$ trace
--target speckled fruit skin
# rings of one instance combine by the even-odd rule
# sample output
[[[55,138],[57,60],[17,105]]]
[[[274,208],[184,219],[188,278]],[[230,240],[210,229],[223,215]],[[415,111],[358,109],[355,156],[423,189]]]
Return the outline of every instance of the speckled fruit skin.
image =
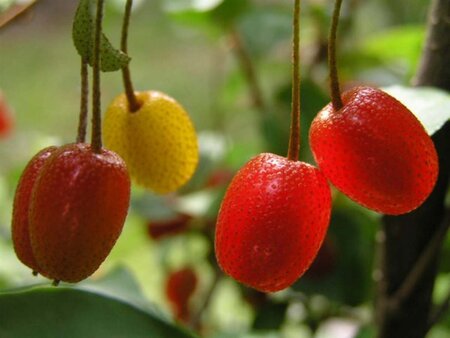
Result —
[[[329,186],[323,174],[315,167],[300,161],[291,161],[286,158],[268,153],[264,153],[255,157],[240,169],[229,186],[221,206],[216,227],[215,248],[219,265],[230,276],[244,284],[264,292],[273,292],[281,290],[291,285],[307,270],[319,250],[328,228],[331,208],[331,195]]]
[[[98,154],[93,152],[90,145],[78,143],[65,145],[57,149],[46,161],[33,187],[31,203],[29,209],[29,229],[32,249],[41,272],[44,276],[58,281],[77,282],[90,276],[106,258],[121,232],[127,213],[130,194],[130,182],[125,163],[117,154],[104,149]]]
[[[35,182],[48,158],[57,150],[57,147],[52,146],[44,149],[37,153],[30,161],[27,165],[22,174],[16,189],[13,206],[12,226],[11,224],[13,245],[17,256],[21,262],[29,267],[36,272],[40,270],[34,256],[31,246],[29,234],[29,206],[31,202],[32,190],[34,186]]]
[[[176,318],[181,321],[188,321],[189,317],[189,301],[197,286],[198,282],[197,274],[190,268],[188,267],[171,273],[166,281],[165,290],[166,296],[172,307]]]
[[[147,91],[145,92],[136,92],[137,99],[142,106],[138,111],[130,113],[126,97],[123,93],[113,101],[106,112],[104,120],[104,138],[106,147],[118,153],[126,162],[132,178],[135,182],[157,193],[163,194],[175,191],[189,180],[197,167],[199,157],[197,139],[194,127],[188,115],[181,105],[169,96],[157,91]]]
[[[344,107],[336,112],[330,103],[313,120],[310,130],[310,143],[316,162],[327,178],[341,191],[355,201],[370,209],[386,214],[396,215],[410,212],[422,204],[432,191],[438,175],[438,158],[432,141],[417,118],[402,104],[386,93],[378,89],[367,87],[357,87],[345,92],[342,96]]]

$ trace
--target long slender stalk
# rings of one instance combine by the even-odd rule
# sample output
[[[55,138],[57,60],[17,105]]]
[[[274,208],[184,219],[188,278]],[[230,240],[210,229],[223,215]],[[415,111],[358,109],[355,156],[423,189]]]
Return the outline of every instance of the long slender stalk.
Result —
[[[300,145],[300,54],[299,48],[300,40],[299,34],[300,26],[300,0],[295,0],[294,8],[293,23],[292,61],[293,65],[292,70],[292,103],[291,120],[290,135],[287,159],[294,161],[298,160]]]
[[[328,61],[329,65],[330,87],[332,103],[334,110],[337,111],[343,107],[343,103],[341,97],[339,80],[338,75],[336,55],[336,42],[338,25],[342,0],[336,0],[332,18],[331,28],[330,30],[328,48]]]
[[[136,97],[131,78],[131,74],[128,64],[122,68],[122,74],[123,82],[129,106],[129,110],[132,112],[136,112],[141,107]],[[122,28],[121,41],[121,49],[124,53],[128,53],[128,34],[131,12],[133,1],[131,0],[127,0],[125,10]]]
[[[100,153],[102,146],[101,116],[101,102],[100,79],[100,47],[102,32],[103,10],[104,4],[104,0],[97,0],[97,7],[95,25],[94,47],[93,60],[93,106],[92,129],[92,148],[95,153]]]
[[[88,107],[89,84],[88,81],[88,61],[81,59],[81,87],[80,110],[78,132],[76,142],[81,143],[85,142],[86,138]]]

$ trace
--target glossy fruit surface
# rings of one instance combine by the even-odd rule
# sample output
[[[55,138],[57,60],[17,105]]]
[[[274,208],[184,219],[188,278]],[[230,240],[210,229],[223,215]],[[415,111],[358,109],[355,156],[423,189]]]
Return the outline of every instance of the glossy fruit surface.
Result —
[[[308,268],[319,250],[328,228],[331,206],[331,196],[329,187],[323,174],[316,168],[303,162],[289,160],[283,157],[268,153],[264,153],[255,157],[240,169],[229,186],[220,209],[216,228],[215,247],[218,263],[225,272],[242,283],[264,292],[272,292],[282,290],[296,281]]]
[[[197,276],[191,268],[188,267],[171,273],[166,282],[165,290],[166,296],[172,307],[177,319],[183,321],[187,321],[189,318],[189,301],[197,286],[198,282]]]
[[[34,156],[27,165],[22,174],[16,190],[13,207],[12,226],[11,225],[13,243],[16,254],[20,261],[36,272],[40,270],[34,256],[31,246],[29,234],[29,207],[31,202],[32,190],[37,178],[41,172],[44,165],[48,159],[57,149],[57,147],[47,147]]]
[[[118,155],[103,148],[99,154],[93,152],[89,144],[68,144],[57,149],[46,161],[33,187],[31,203],[29,209],[29,229],[32,249],[41,273],[47,277],[58,281],[77,282],[90,276],[99,266],[109,253],[121,232],[128,209],[130,193],[130,183],[125,164]]]
[[[198,161],[198,148],[195,130],[187,113],[174,99],[162,93],[154,91],[135,93],[141,106],[138,111],[131,113],[128,108],[128,102],[124,94],[117,97],[107,109],[104,121],[104,137],[106,147],[118,153],[126,162],[132,178],[138,184],[158,193],[166,193],[174,191],[188,181],[195,171]]]
[[[395,215],[406,213],[420,206],[433,190],[438,174],[438,158],[432,141],[417,118],[404,106],[394,98],[380,90],[368,87],[357,87],[345,92],[342,96],[344,107],[336,112],[330,103],[315,117],[310,129],[310,145],[317,163],[324,174],[337,188],[357,202],[368,208],[382,213]]]

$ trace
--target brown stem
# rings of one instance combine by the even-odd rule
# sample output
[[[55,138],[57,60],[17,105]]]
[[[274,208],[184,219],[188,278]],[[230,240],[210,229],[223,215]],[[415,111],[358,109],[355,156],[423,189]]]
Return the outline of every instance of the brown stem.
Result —
[[[292,61],[293,65],[292,70],[292,102],[291,119],[290,134],[287,159],[295,161],[298,160],[300,144],[300,54],[299,47],[300,39],[299,35],[300,25],[300,0],[295,0],[293,19],[293,30],[292,53]]]
[[[88,107],[89,84],[88,83],[88,61],[81,59],[81,89],[80,108],[79,121],[78,132],[76,142],[79,143],[85,143],[86,138]]]
[[[265,103],[263,98],[263,94],[258,80],[254,65],[248,51],[245,46],[242,40],[241,36],[235,26],[231,26],[230,31],[230,37],[233,50],[235,53],[238,60],[243,74],[249,87],[251,97],[253,105],[256,108],[263,114],[265,113]]]
[[[333,12],[332,20],[329,37],[328,50],[329,75],[330,79],[330,87],[332,103],[334,110],[337,111],[343,107],[343,103],[341,97],[340,87],[338,73],[336,55],[336,43],[338,26],[341,6],[343,0],[336,0]]]
[[[141,107],[136,97],[131,78],[131,74],[128,64],[122,68],[122,72],[123,82],[129,106],[130,112],[136,112]],[[128,33],[132,7],[133,1],[131,0],[127,0],[125,10],[123,21],[121,39],[121,48],[124,53],[128,54]]]
[[[97,5],[95,25],[94,45],[93,62],[93,106],[92,129],[92,148],[95,153],[100,153],[102,146],[101,116],[101,102],[100,79],[100,48],[102,32],[102,27],[104,0],[97,0]]]

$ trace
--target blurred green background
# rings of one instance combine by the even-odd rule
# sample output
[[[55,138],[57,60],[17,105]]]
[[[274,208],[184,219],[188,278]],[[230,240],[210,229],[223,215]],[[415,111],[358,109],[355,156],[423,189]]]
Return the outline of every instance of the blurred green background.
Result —
[[[290,289],[271,295],[264,295],[241,286],[219,272],[214,259],[213,238],[215,218],[222,196],[233,173],[250,158],[260,152],[270,151],[284,155],[287,151],[290,110],[291,0],[136,0],[130,29],[129,50],[133,80],[137,90],[160,90],[177,99],[190,114],[198,132],[201,150],[201,162],[194,178],[176,194],[156,196],[137,187],[133,188],[132,203],[124,231],[112,252],[98,271],[79,287],[103,289],[105,284],[124,290],[134,289],[141,301],[154,305],[162,317],[173,317],[173,310],[165,292],[168,275],[187,266],[195,272],[198,283],[189,305],[191,318],[182,324],[208,337],[283,337],[328,338],[373,337],[375,242],[380,216],[356,205],[334,190],[333,214],[329,234],[313,268]],[[79,107],[80,84],[79,75],[80,61],[71,41],[71,27],[77,1],[39,0],[35,6],[10,24],[0,29],[0,88],[15,123],[9,135],[0,138],[0,287],[2,291],[49,282],[35,276],[17,260],[12,247],[10,229],[12,199],[17,181],[27,161],[39,150],[46,146],[75,141]],[[382,86],[409,84],[417,68],[423,44],[428,0],[350,0],[344,2],[339,33],[338,54],[341,79],[344,88],[359,84]],[[312,118],[328,102],[326,48],[332,1],[310,0],[303,3],[301,23],[302,103],[302,160],[313,162],[308,146],[307,133]],[[104,29],[111,41],[118,47],[124,0],[108,0],[106,4]],[[450,241],[447,237],[434,298],[437,302],[443,298],[450,285]],[[120,73],[105,73],[102,78],[102,104],[104,108],[123,90]],[[450,319],[436,326],[428,336],[433,338],[448,337],[450,333]],[[0,10],[6,10],[12,1],[0,1]]]

